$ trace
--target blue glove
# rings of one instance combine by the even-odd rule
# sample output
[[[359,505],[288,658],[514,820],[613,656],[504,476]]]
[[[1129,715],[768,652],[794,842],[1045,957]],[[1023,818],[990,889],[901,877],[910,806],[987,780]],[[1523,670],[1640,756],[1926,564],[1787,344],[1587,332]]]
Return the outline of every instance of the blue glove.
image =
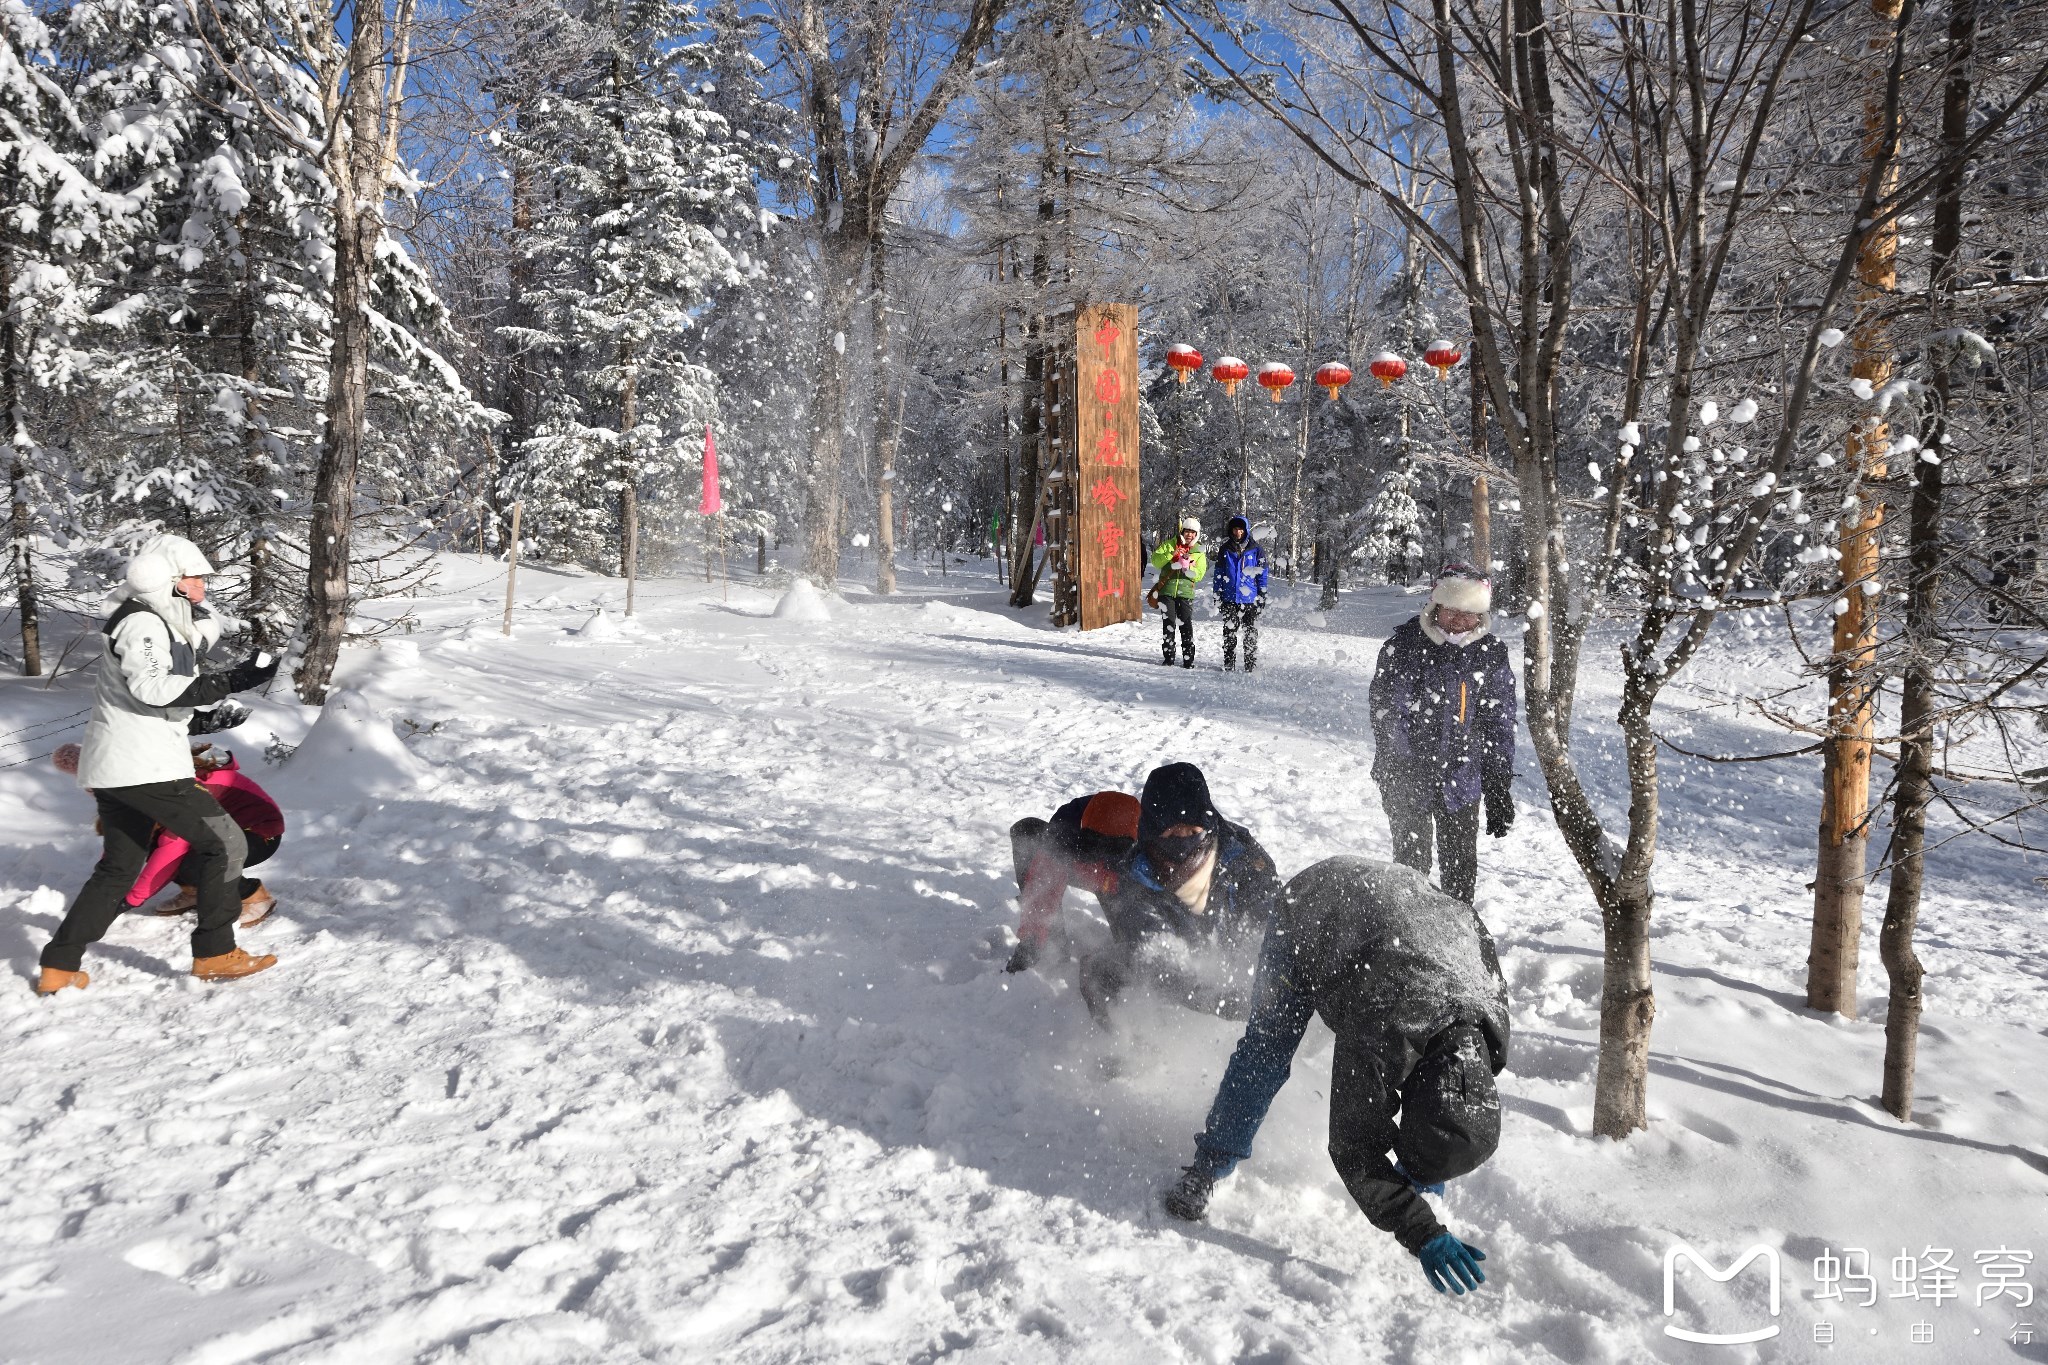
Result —
[[[1449,1233],[1440,1233],[1423,1245],[1418,1254],[1426,1275],[1432,1286],[1440,1293],[1447,1291],[1461,1295],[1468,1289],[1475,1289],[1487,1278],[1476,1262],[1486,1259],[1483,1251],[1462,1242]]]

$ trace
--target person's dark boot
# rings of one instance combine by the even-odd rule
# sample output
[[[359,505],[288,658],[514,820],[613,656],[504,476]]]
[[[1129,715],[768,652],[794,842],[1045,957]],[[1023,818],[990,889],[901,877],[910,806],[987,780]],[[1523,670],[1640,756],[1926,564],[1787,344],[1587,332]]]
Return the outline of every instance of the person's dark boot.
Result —
[[[1215,1177],[1197,1166],[1191,1166],[1183,1169],[1182,1177],[1175,1188],[1163,1197],[1163,1206],[1170,1215],[1185,1221],[1201,1221],[1205,1218],[1207,1205],[1215,1184]]]

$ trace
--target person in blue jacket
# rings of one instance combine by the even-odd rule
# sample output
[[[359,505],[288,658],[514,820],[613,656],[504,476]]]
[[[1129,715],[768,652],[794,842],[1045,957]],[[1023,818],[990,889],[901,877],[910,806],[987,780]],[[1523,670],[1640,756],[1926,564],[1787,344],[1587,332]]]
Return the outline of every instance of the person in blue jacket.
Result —
[[[1488,834],[1505,837],[1515,820],[1512,786],[1517,708],[1514,678],[1505,646],[1489,632],[1490,583],[1469,565],[1452,564],[1438,578],[1425,611],[1396,629],[1383,647],[1371,685],[1369,707],[1376,749],[1370,776],[1378,783],[1392,835],[1395,860],[1428,874],[1433,834],[1442,863],[1442,887],[1448,894],[1470,903],[1476,886],[1478,832],[1483,799]]]
[[[1484,1253],[1448,1232],[1421,1195],[1477,1168],[1494,1154],[1500,1135],[1500,1105],[1494,1078],[1506,1063],[1510,1032],[1505,985],[1492,938],[1472,908],[1434,889],[1413,868],[1359,857],[1334,857],[1311,866],[1286,885],[1261,949],[1248,1025],[1227,1066],[1190,1165],[1164,1203],[1169,1214],[1192,1222],[1204,1218],[1214,1186],[1246,1158],[1273,1100],[1290,1075],[1291,1061],[1312,1016],[1319,1015],[1334,1034],[1328,1148],[1338,1174],[1364,1215],[1418,1258],[1433,1288],[1460,1294],[1484,1281]]]
[[[1196,765],[1182,762],[1157,767],[1148,776],[1141,796],[1136,842],[1103,878],[1097,894],[1110,930],[1110,944],[1081,961],[1079,989],[1096,1023],[1109,1026],[1109,1006],[1133,978],[1140,976],[1193,1008],[1241,1018],[1250,1001],[1246,987],[1201,981],[1183,970],[1176,954],[1145,951],[1162,940],[1178,940],[1190,946],[1242,947],[1247,960],[1263,932],[1282,886],[1273,861],[1248,830],[1221,817],[1214,805],[1203,773]]]
[[[1216,559],[1212,582],[1223,626],[1223,670],[1235,671],[1238,636],[1242,628],[1244,645],[1244,671],[1249,672],[1255,668],[1258,644],[1257,619],[1266,602],[1268,571],[1264,551],[1253,538],[1247,518],[1236,515],[1229,520],[1225,541]]]

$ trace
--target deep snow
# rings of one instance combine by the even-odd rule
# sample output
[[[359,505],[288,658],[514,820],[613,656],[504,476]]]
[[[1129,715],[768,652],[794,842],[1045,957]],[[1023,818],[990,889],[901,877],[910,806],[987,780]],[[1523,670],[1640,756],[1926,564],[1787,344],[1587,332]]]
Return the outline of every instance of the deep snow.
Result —
[[[1448,1192],[1446,1221],[1489,1253],[1484,1290],[1447,1300],[1349,1204],[1322,1151],[1330,1037],[1316,1024],[1250,1162],[1220,1189],[1207,1227],[1174,1224],[1155,1199],[1187,1155],[1236,1030],[1155,1001],[1131,1001],[1114,1043],[1089,1027],[1064,963],[1006,977],[1010,821],[1177,758],[1202,763],[1225,814],[1252,827],[1288,873],[1337,851],[1386,856],[1363,703],[1377,643],[1421,601],[1392,588],[1353,594],[1327,619],[1278,595],[1255,676],[1215,673],[1216,625],[1203,623],[1201,671],[1158,668],[1155,624],[1058,634],[981,576],[907,577],[899,599],[793,600],[764,585],[645,580],[629,620],[619,582],[524,568],[515,637],[499,636],[498,566],[453,557],[405,634],[350,653],[324,716],[271,698],[229,739],[294,823],[266,878],[282,908],[244,941],[280,955],[278,969],[244,984],[198,986],[178,922],[130,915],[88,957],[92,987],[44,1003],[26,989],[36,954],[94,858],[89,799],[37,757],[82,728],[88,673],[0,684],[0,789],[14,811],[0,861],[0,1347],[5,1362],[1143,1361],[2048,1360],[2048,1303],[1984,1302],[1978,1250],[2048,1251],[2048,1026],[2040,863],[1973,839],[1935,851],[1921,948],[1930,972],[1917,1122],[1899,1126],[1876,1107],[1884,992],[1869,904],[1862,1022],[1824,1021],[1802,1008],[1815,764],[1716,766],[1667,755],[1651,1130],[1619,1144],[1589,1138],[1600,926],[1523,760],[1514,833],[1483,845],[1479,908],[1499,939],[1516,1025],[1500,1154]],[[1770,636],[1731,632],[1670,697],[1665,732],[1690,748],[1748,753],[1789,746],[1724,699],[1789,675]],[[1674,1319],[1662,1314],[1663,1258],[1680,1238],[1719,1264],[1759,1241],[1781,1252],[1782,1316],[1769,1318],[1758,1266],[1724,1286],[1684,1271]],[[1618,811],[1619,771],[1599,741],[1614,695],[1591,650],[1579,724],[1603,809]],[[1866,1247],[1879,1302],[1816,1300],[1815,1257]],[[1894,1257],[1951,1250],[1957,1299],[1895,1298]],[[1698,1347],[1663,1336],[1666,1323],[1712,1332],[1780,1325],[1761,1347]],[[271,738],[300,747],[281,767],[259,759]]]

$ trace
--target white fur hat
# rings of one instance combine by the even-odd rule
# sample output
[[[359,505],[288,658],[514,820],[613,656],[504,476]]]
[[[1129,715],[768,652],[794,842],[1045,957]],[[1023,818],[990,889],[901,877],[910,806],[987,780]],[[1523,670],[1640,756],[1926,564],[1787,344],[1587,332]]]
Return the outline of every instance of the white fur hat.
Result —
[[[1178,528],[1183,531],[1193,531],[1200,535],[1203,528],[1200,519],[1194,516],[1189,516],[1182,519]]]
[[[1470,565],[1458,563],[1446,566],[1433,587],[1430,600],[1433,605],[1480,615],[1486,615],[1491,609],[1491,581]]]
[[[168,593],[180,578],[209,576],[217,572],[199,549],[185,538],[166,534],[153,540],[135,555],[127,567],[125,578],[127,591],[132,595],[147,598]]]

